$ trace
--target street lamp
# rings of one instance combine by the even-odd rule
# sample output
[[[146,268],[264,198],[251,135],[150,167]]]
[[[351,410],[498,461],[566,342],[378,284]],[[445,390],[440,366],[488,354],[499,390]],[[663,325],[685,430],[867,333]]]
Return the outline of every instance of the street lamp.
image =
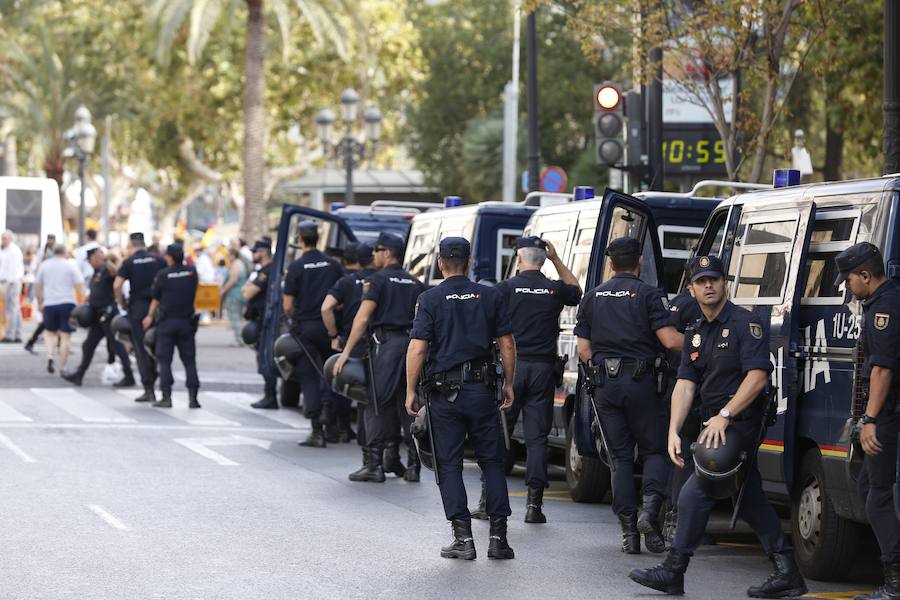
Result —
[[[75,112],[75,125],[64,133],[64,139],[68,144],[67,155],[76,158],[79,164],[80,193],[78,241],[79,245],[84,245],[85,233],[85,165],[94,150],[97,132],[91,121],[93,116],[83,104]]]
[[[357,139],[353,134],[353,126],[357,119],[360,96],[353,88],[346,88],[340,96],[341,110],[341,118],[345,126],[345,134],[336,142],[332,142],[333,128],[336,118],[335,113],[329,109],[323,109],[314,117],[319,139],[324,147],[324,155],[335,160],[341,160],[346,171],[345,201],[348,206],[354,204],[353,181],[353,171],[358,164],[364,160],[373,158],[380,135],[382,116],[378,108],[373,105],[366,108],[363,114],[365,125],[365,138]]]

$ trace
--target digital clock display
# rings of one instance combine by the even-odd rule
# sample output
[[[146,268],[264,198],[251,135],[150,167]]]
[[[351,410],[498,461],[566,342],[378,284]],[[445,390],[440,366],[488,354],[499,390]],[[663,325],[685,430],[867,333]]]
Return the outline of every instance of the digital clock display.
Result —
[[[690,126],[667,124],[664,126],[663,153],[666,175],[689,174],[720,175],[727,173],[725,147],[714,126],[710,125],[698,125]]]

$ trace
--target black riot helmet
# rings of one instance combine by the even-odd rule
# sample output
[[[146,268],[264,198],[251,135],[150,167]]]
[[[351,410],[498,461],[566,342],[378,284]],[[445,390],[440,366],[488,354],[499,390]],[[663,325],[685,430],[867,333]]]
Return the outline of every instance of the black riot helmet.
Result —
[[[255,320],[249,320],[244,325],[241,332],[241,336],[243,343],[249,346],[255,347],[258,343],[260,335],[260,323]]]
[[[361,358],[350,357],[339,374],[334,375],[334,366],[340,354],[334,354],[325,361],[324,368],[324,374],[333,391],[341,395],[361,403],[368,403],[367,386],[367,375],[365,367]]]
[[[116,340],[121,343],[132,343],[130,323],[125,315],[120,314],[113,317],[110,323],[110,326]]]
[[[743,467],[748,457],[742,443],[742,438],[739,432],[733,428],[728,428],[725,432],[726,443],[716,448],[695,442],[690,446],[694,459],[695,470],[700,488],[710,497],[717,499],[724,499],[732,497],[738,493],[745,475]]]
[[[98,316],[92,307],[88,303],[77,305],[70,313],[69,323],[74,327],[79,327],[88,328],[95,322]]]
[[[421,465],[432,471],[435,470],[434,450],[431,441],[431,435],[428,428],[427,407],[424,406],[420,408],[417,416],[411,426],[411,434],[414,441]]]
[[[298,340],[290,333],[285,333],[278,337],[275,342],[273,347],[274,361],[284,380],[290,380],[293,374],[294,368],[303,354],[303,350]]]
[[[156,354],[157,326],[153,325],[145,331],[143,340],[144,342],[144,346],[148,355],[155,361],[156,359],[155,352]]]

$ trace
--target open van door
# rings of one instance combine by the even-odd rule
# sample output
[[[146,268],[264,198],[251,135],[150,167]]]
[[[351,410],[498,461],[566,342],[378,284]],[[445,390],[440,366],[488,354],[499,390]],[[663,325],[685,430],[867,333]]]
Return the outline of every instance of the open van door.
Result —
[[[289,265],[299,254],[299,239],[298,224],[305,220],[312,220],[320,224],[320,249],[327,254],[339,254],[348,243],[356,241],[356,237],[345,220],[339,216],[302,206],[284,205],[278,228],[275,251],[273,258],[272,277],[267,291],[266,306],[259,343],[262,350],[268,376],[278,376],[273,356],[273,344],[280,332],[279,327],[282,320],[282,286],[284,276]]]

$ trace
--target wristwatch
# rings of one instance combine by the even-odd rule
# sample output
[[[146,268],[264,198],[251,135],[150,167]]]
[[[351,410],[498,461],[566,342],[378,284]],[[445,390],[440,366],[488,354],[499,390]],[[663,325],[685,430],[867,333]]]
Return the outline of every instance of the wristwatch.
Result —
[[[876,417],[869,416],[868,414],[864,414],[862,418],[861,417],[861,422],[863,425],[870,424],[875,424],[876,422]]]
[[[722,408],[719,412],[718,415],[730,421],[732,416],[731,412],[726,408]]]

